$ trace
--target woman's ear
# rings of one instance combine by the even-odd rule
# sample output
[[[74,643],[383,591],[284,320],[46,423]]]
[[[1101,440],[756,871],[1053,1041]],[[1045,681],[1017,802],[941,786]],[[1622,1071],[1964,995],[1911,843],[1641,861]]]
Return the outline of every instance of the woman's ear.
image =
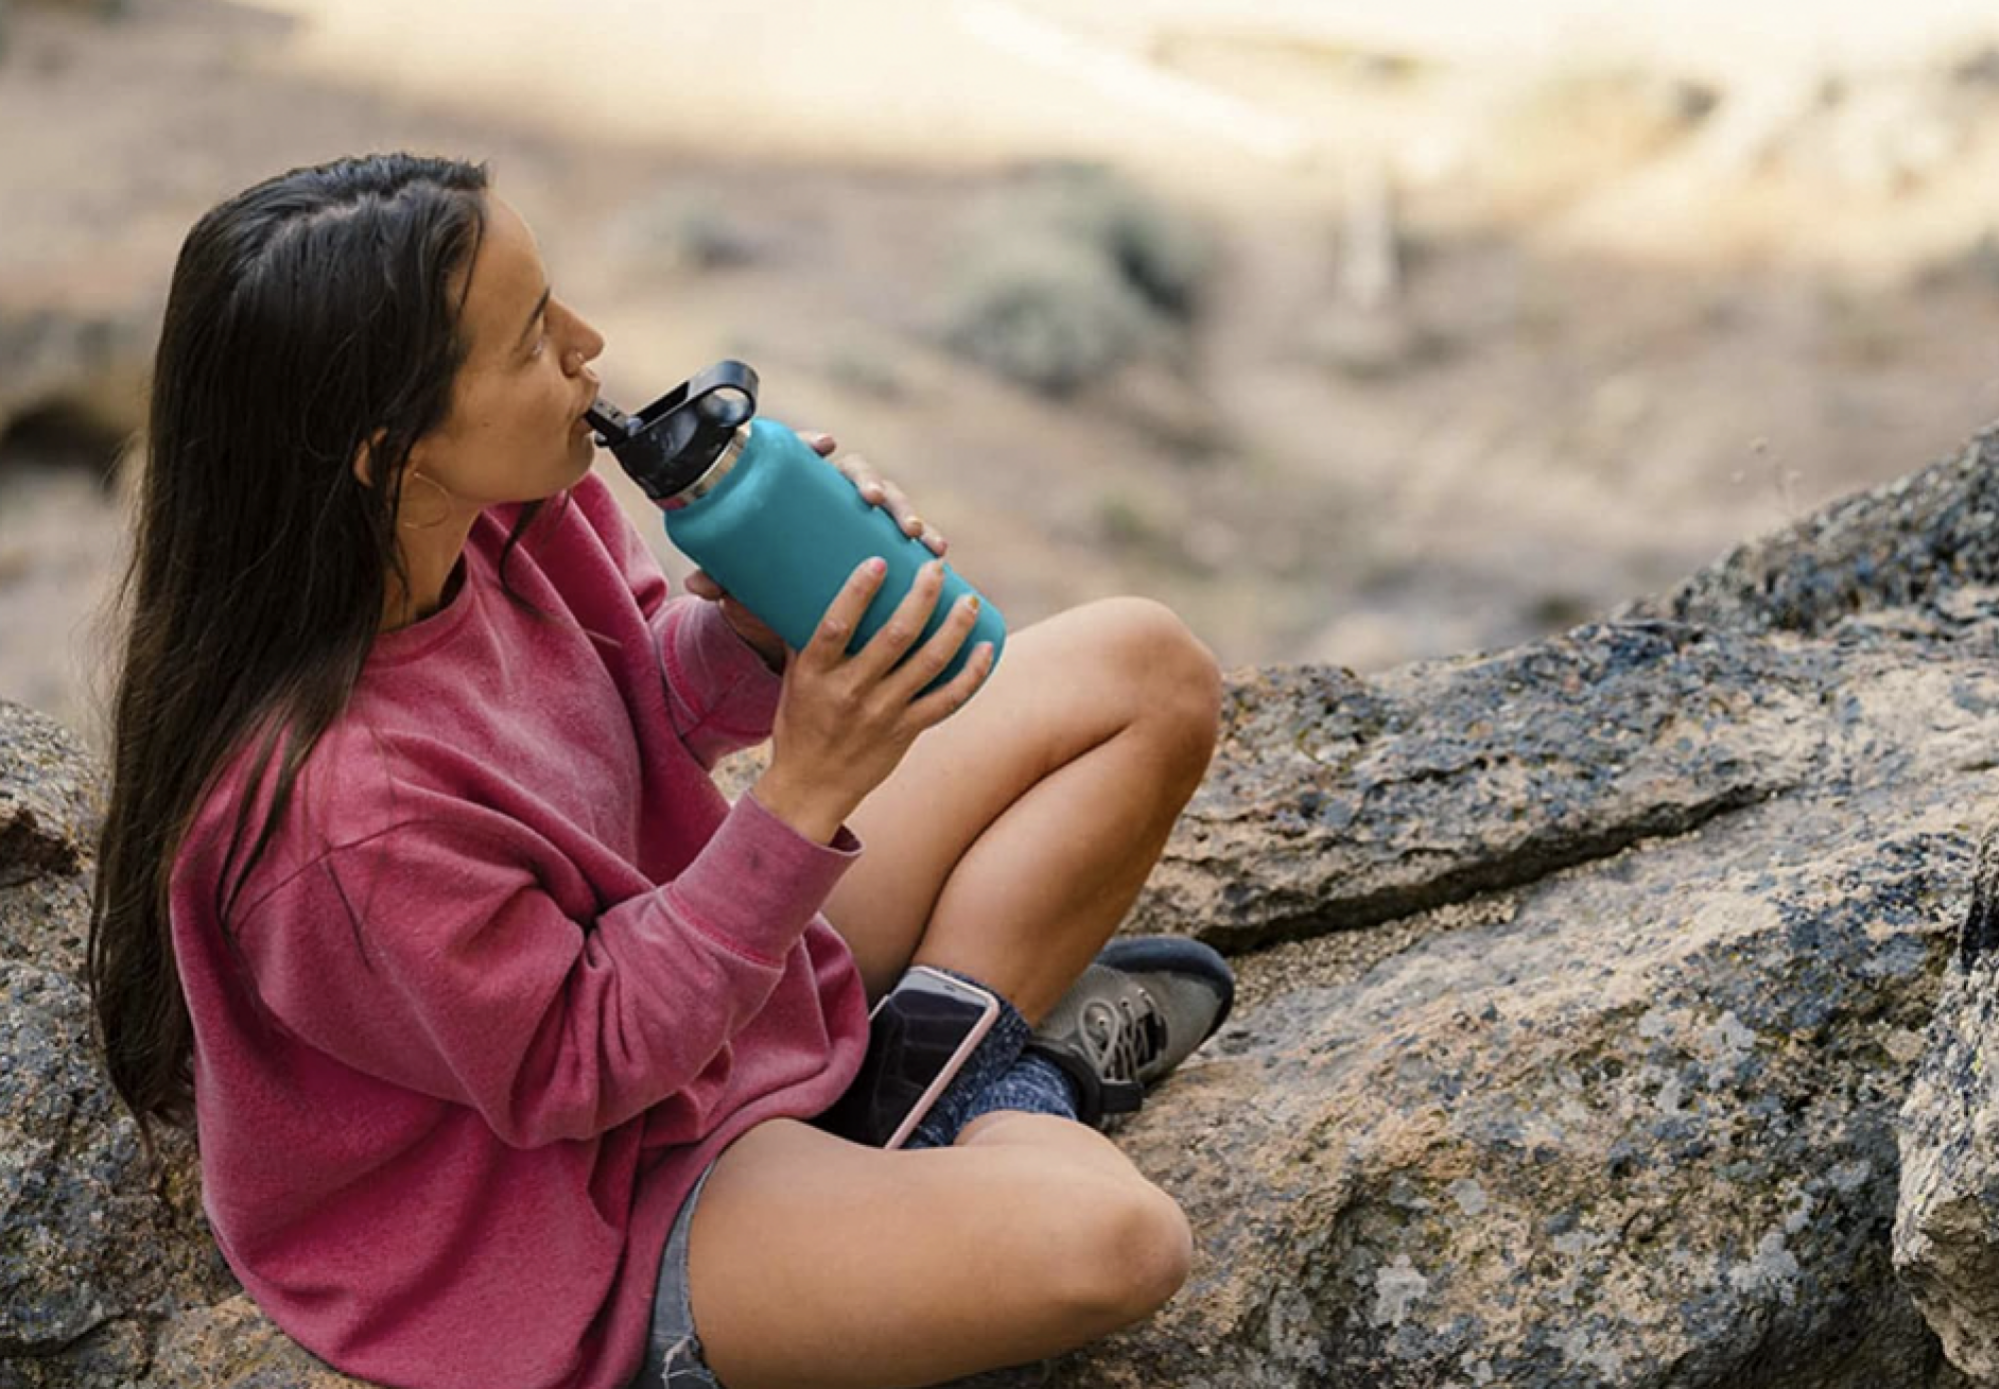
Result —
[[[385,437],[385,430],[377,428],[356,450],[352,465],[354,475],[363,486],[372,488],[375,484],[374,469],[374,458]]]

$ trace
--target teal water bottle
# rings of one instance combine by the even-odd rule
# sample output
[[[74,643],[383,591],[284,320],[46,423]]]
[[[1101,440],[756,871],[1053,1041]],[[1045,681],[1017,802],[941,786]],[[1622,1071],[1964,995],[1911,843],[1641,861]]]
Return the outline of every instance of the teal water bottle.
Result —
[[[873,556],[885,559],[888,569],[847,650],[856,653],[883,626],[934,554],[881,508],[867,502],[849,480],[787,426],[755,415],[758,376],[744,363],[724,360],[629,416],[600,398],[586,416],[598,439],[664,513],[668,538],[795,651],[806,646],[831,602],[859,565]],[[1004,649],[1005,625],[1001,612],[980,593],[981,608],[974,626],[944,671],[925,689],[926,693],[956,677],[980,642],[991,642],[995,665]],[[946,563],[941,595],[912,653],[939,628],[961,596],[977,592]]]

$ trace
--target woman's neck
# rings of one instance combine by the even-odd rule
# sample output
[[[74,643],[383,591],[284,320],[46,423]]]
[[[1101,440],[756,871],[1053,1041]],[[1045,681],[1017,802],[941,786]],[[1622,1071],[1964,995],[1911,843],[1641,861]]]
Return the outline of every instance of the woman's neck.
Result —
[[[380,631],[387,632],[419,622],[437,612],[448,603],[456,589],[448,589],[468,538],[473,517],[452,517],[442,525],[425,529],[406,528],[399,537],[399,546],[410,581],[406,590],[394,573],[389,574]]]

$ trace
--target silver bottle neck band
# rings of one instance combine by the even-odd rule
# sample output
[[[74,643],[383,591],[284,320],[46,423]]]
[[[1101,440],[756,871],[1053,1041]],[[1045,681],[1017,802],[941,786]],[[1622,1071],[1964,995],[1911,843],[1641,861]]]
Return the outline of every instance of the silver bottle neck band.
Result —
[[[749,426],[743,425],[738,427],[719,456],[697,479],[679,492],[659,503],[662,511],[675,511],[691,505],[715,490],[733,468],[745,449],[750,435]]]

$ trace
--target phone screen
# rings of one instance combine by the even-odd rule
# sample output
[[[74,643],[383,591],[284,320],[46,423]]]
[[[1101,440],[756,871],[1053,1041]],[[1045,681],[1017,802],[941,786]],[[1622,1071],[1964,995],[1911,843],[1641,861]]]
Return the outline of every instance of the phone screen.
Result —
[[[992,1024],[998,1006],[992,998],[953,979],[912,971],[872,1012],[869,1047],[855,1081],[818,1122],[826,1130],[870,1146],[898,1146],[930,1107]]]

